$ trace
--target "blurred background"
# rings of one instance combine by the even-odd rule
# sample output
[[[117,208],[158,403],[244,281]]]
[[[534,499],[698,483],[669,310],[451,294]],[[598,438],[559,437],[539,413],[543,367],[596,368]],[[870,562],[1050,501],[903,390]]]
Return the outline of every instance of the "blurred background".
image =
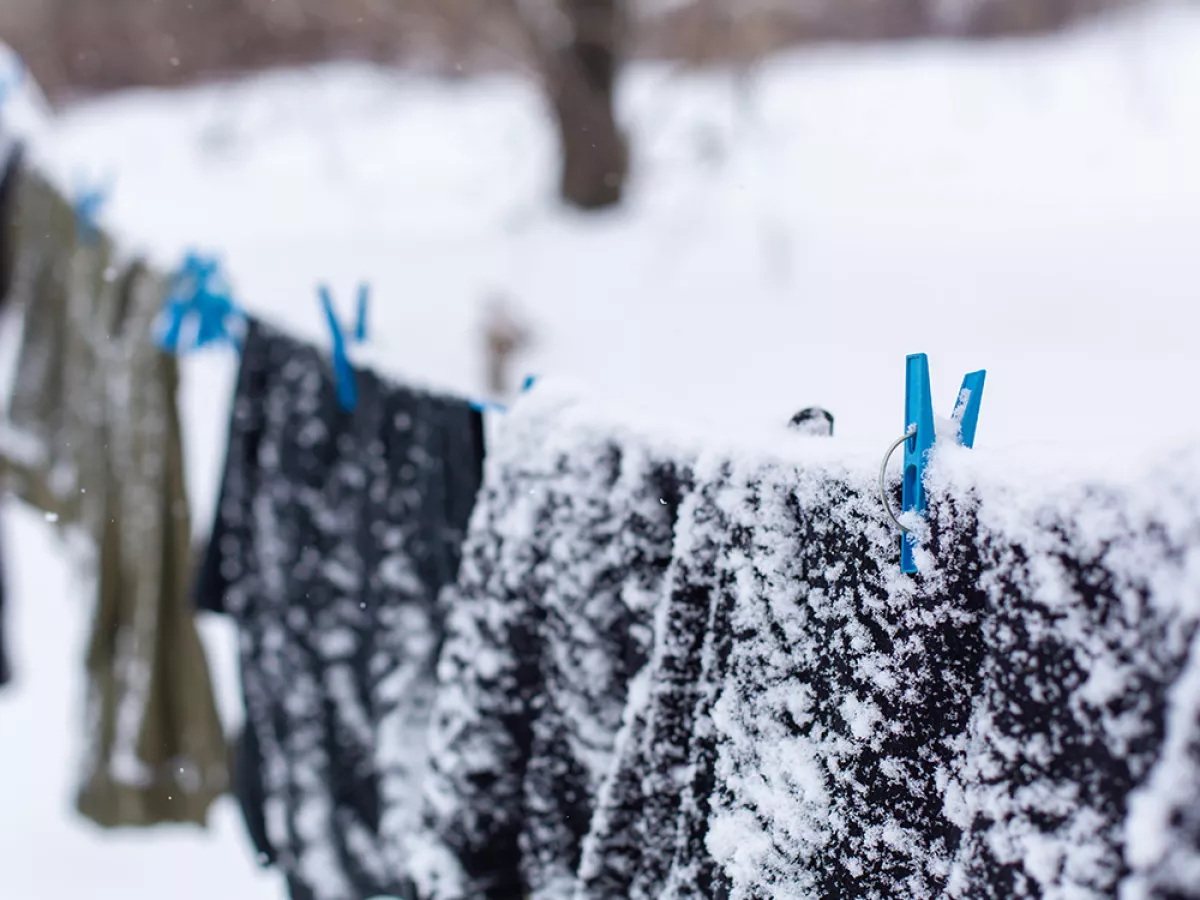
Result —
[[[1002,477],[1126,475],[1200,436],[1190,396],[1200,377],[1196,338],[1200,324],[1200,4],[1180,0],[78,0],[0,0],[0,37],[29,70],[0,109],[0,128],[24,135],[36,161],[68,191],[99,184],[108,190],[101,220],[127,250],[170,270],[190,247],[220,254],[243,306],[316,342],[328,342],[314,287],[326,279],[347,308],[360,281],[373,286],[373,340],[359,360],[389,373],[503,401],[529,372],[568,375],[613,403],[726,431],[779,426],[814,403],[832,410],[847,459],[872,467],[902,426],[904,354],[930,353],[936,402],[947,412],[964,371],[990,371],[973,460]],[[4,900],[256,900],[284,895],[276,876],[258,869],[232,802],[220,804],[210,829],[101,833],[72,813],[86,598],[46,522],[17,507],[5,510],[16,682],[0,694],[0,892]],[[184,359],[183,411],[197,534],[204,535],[215,500],[235,358],[217,350]],[[203,623],[231,731],[241,718],[233,636],[222,621]]]
[[[0,13],[0,29],[29,64],[42,87],[55,99],[136,86],[188,84],[200,79],[335,59],[361,59],[447,76],[472,74],[533,63],[526,40],[533,29],[547,39],[554,27],[548,19],[592,20],[593,38],[612,27],[602,19],[619,19],[619,26],[606,43],[623,58],[662,59],[697,65],[744,63],[785,48],[822,41],[881,41],[927,37],[989,38],[1050,32],[1099,13],[1136,4],[1138,0],[740,0],[563,0],[558,9],[543,0],[221,0],[106,0],[6,0]]]

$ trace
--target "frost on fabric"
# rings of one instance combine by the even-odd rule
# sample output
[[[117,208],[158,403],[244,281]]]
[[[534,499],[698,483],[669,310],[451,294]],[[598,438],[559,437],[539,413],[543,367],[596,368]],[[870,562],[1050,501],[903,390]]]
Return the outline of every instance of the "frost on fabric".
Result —
[[[1008,898],[1199,897],[1200,742],[1195,660],[1188,658],[1200,605],[1200,504],[1194,459],[1129,489],[1078,488],[1031,499],[993,485],[945,478],[932,483],[929,534],[917,579],[899,575],[895,533],[884,527],[869,477],[829,466],[810,467],[732,458],[720,489],[727,518],[711,531],[717,567],[695,583],[714,593],[712,608],[729,607],[731,640],[711,718],[717,746],[706,844],[726,882],[701,895],[739,898],[930,897]],[[666,896],[704,861],[677,841]],[[681,535],[697,528],[688,505],[678,527]],[[690,740],[708,728],[699,704]],[[697,496],[712,493],[714,479],[698,476]],[[644,760],[652,771],[662,756]]]
[[[726,536],[714,536],[737,553],[721,552],[733,640],[712,713],[717,745],[711,825],[706,844],[727,877],[729,896],[786,898],[940,896],[960,834],[942,815],[941,782],[958,754],[969,713],[970,685],[983,651],[974,628],[978,598],[958,574],[938,572],[917,583],[898,577],[898,536],[883,523],[870,481],[833,468],[806,471],[789,466],[742,461],[728,485],[731,520]]]
[[[728,646],[728,614],[722,590],[720,554],[732,549],[724,538],[730,534],[728,516],[722,505],[725,486],[719,471],[706,478],[706,459],[696,469],[705,487],[684,499],[676,532],[673,559],[655,619],[651,659],[631,692],[611,769],[601,792],[591,831],[585,840],[576,898],[711,897],[715,875],[708,856],[698,851],[706,830],[714,739],[706,715],[712,700],[713,673]]]
[[[1164,746],[1149,776],[1131,798],[1124,836],[1128,847],[1127,859],[1134,871],[1122,885],[1122,897],[1131,900],[1194,896],[1200,893],[1200,730],[1200,632],[1193,632],[1191,649],[1184,672],[1169,692]]]
[[[246,710],[261,748],[266,830],[296,900],[360,900],[385,893],[406,894],[415,832],[418,828],[436,655],[441,635],[437,595],[457,574],[459,549],[480,476],[479,420],[465,402],[419,393],[359,372],[359,405],[351,416],[337,405],[330,366],[315,350],[255,322],[245,342],[219,513],[200,590],[203,604],[230,612],[239,624]]]
[[[1197,853],[1195,818],[1162,816],[1164,802],[1195,811],[1200,801],[1192,754],[1197,737],[1193,678],[1186,666],[1200,606],[1200,495],[1196,489],[1197,459],[1180,458],[1168,468],[1132,487],[1075,489],[1032,503],[999,491],[980,491],[981,582],[987,603],[981,629],[987,649],[961,766],[954,775],[961,788],[958,815],[968,832],[951,884],[952,896],[980,896],[980,883],[994,896],[1062,898],[1127,896],[1200,897],[1200,880],[1167,886]]]
[[[426,800],[428,823],[443,865],[431,864],[421,887],[433,897],[506,898],[525,896],[550,900],[569,896],[597,795],[610,764],[629,685],[649,656],[652,618],[670,555],[673,522],[687,478],[672,456],[629,434],[579,414],[568,399],[542,385],[508,414],[488,457],[485,480],[466,541],[459,582],[447,598],[447,638],[440,661]]]

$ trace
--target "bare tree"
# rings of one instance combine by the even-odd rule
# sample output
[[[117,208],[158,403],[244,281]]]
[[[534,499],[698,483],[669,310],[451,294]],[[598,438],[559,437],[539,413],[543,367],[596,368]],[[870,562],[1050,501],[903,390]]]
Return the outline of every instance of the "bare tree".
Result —
[[[623,0],[508,0],[508,5],[526,39],[529,56],[533,60],[556,123],[560,147],[561,170],[560,195],[565,202],[583,210],[597,210],[613,206],[621,201],[629,170],[629,152],[626,138],[616,120],[615,89],[627,32]]]

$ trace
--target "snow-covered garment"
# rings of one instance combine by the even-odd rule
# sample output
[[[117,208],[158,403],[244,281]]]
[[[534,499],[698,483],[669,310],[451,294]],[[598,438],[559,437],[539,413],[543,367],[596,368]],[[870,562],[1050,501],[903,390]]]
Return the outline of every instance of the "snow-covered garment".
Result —
[[[941,482],[932,490],[931,534],[917,579],[899,573],[896,535],[884,522],[871,475],[851,467],[787,465],[750,458],[705,461],[697,468],[696,489],[681,510],[668,610],[659,623],[669,642],[646,672],[646,690],[627,712],[621,759],[609,784],[613,839],[588,845],[583,872],[587,897],[672,898],[1112,898],[1128,896],[1176,900],[1200,897],[1200,680],[1196,626],[1200,601],[1200,459],[1186,460],[1138,489],[1080,490],[1034,501],[985,486]]]
[[[77,236],[74,210],[38,173],[24,168],[5,229],[13,253],[12,300],[24,313],[24,329],[0,457],[7,488],[54,519],[70,536],[82,535],[96,572],[97,591],[88,651],[84,772],[77,802],[82,813],[104,827],[137,826],[168,822],[205,822],[211,802],[228,788],[227,751],[212,692],[209,671],[188,600],[191,581],[190,522],[176,394],[178,377],[175,360],[159,351],[150,338],[166,294],[165,281],[139,263],[122,263],[105,233]]]
[[[946,775],[960,759],[981,656],[977,608],[981,599],[963,573],[969,570],[971,525],[965,516],[934,532],[937,557],[955,561],[954,569],[914,579],[899,573],[897,534],[885,521],[870,477],[831,465],[792,466],[746,459],[732,460],[711,477],[719,506],[729,513],[719,529],[691,522],[714,546],[718,584],[711,604],[722,613],[727,645],[704,686],[704,697],[715,695],[696,731],[711,737],[715,752],[704,755],[692,780],[711,785],[703,840],[695,840],[696,816],[684,816],[680,824],[694,839],[677,844],[667,880],[673,897],[707,897],[688,882],[691,871],[713,874],[723,896],[742,898],[909,898],[942,896],[962,832],[944,813]]]
[[[351,414],[339,407],[330,362],[319,350],[252,321],[243,348],[221,497],[198,594],[200,605],[227,611],[238,623],[247,716],[261,756],[262,811],[248,810],[248,821],[264,816],[266,837],[288,877],[294,900],[361,900],[385,893],[406,897],[407,837],[417,825],[436,657],[442,634],[436,596],[457,575],[460,547],[481,477],[483,445],[481,417],[465,402],[389,383],[368,372],[358,372],[358,408]]]
[[[745,535],[734,533],[722,503],[728,472],[721,466],[709,473],[711,459],[698,463],[697,476],[708,473],[681,505],[674,547],[674,556],[665,580],[664,597],[655,617],[651,659],[631,689],[614,756],[599,797],[591,828],[584,843],[576,895],[579,900],[643,900],[671,895],[667,885],[683,874],[682,887],[696,897],[713,897],[715,871],[703,849],[715,746],[709,713],[718,671],[729,648],[729,596],[720,556]],[[678,857],[679,872],[672,874]]]
[[[980,683],[965,741],[965,766],[956,768],[947,791],[947,813],[968,835],[952,870],[948,893],[957,897],[1110,897],[1179,900],[1200,898],[1200,651],[1196,626],[1200,613],[1200,453],[1176,458],[1152,476],[1127,487],[1095,486],[1065,491],[1046,499],[1018,500],[1004,492],[977,487],[981,561],[978,576],[983,595]]]
[[[467,539],[459,581],[448,597],[447,637],[438,670],[439,686],[431,745],[431,774],[426,791],[430,830],[435,838],[421,885],[427,897],[506,900],[526,897],[556,900],[572,895],[582,842],[611,759],[629,685],[650,656],[653,617],[670,557],[673,523],[689,477],[685,459],[593,418],[550,388],[541,386],[507,414],[489,456],[484,484]]]

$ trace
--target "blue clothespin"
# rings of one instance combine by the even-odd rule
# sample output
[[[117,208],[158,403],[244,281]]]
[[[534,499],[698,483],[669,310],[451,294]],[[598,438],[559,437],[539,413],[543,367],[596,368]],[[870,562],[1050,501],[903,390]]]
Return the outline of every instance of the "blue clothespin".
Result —
[[[911,354],[906,359],[905,433],[910,436],[904,442],[904,463],[902,489],[902,508],[905,512],[913,510],[922,516],[928,508],[924,480],[927,459],[936,439],[928,361],[926,354]],[[985,369],[965,375],[954,409],[953,420],[959,424],[956,437],[959,444],[969,448],[973,447],[986,375]],[[906,573],[916,573],[913,536],[906,531],[901,538],[901,569]]]
[[[481,400],[470,400],[470,405],[473,409],[479,412],[486,412],[491,411],[501,413],[506,413],[508,408],[504,405],[493,401]],[[536,382],[536,375],[529,374],[523,379],[521,393],[526,393],[533,387]]]
[[[346,339],[336,314],[331,294],[327,286],[322,285],[317,289],[332,336],[333,363],[337,395],[339,403],[345,411],[353,411],[357,405],[357,389],[356,376],[348,357]],[[358,312],[354,335],[356,342],[365,341],[367,330],[367,309],[369,301],[369,286],[365,284],[360,287],[358,298]]]
[[[364,282],[359,288],[356,320],[355,337],[358,344],[367,341],[368,327],[368,310],[370,295],[370,285]]]
[[[504,405],[493,401],[483,400],[473,400],[469,401],[471,408],[479,413],[488,412],[506,413],[507,409]]]
[[[196,349],[222,341],[228,341],[240,347],[240,340],[229,328],[230,320],[245,316],[231,296],[228,284],[221,273],[218,260],[190,252],[173,277],[171,289],[162,315],[166,323],[158,339],[159,346],[171,353],[179,353],[184,323],[193,320],[196,324],[196,333],[192,347]]]

